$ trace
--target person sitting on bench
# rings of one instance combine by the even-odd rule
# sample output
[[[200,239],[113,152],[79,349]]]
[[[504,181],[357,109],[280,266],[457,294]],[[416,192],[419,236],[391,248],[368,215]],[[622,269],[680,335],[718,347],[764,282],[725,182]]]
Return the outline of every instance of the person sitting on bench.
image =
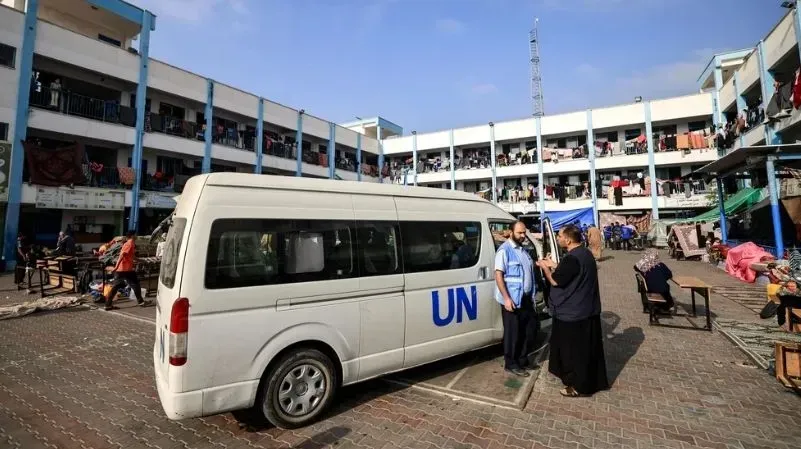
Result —
[[[640,260],[636,263],[635,267],[642,275],[647,285],[648,293],[662,294],[666,302],[664,305],[660,305],[660,312],[669,313],[674,306],[674,300],[670,292],[670,287],[668,282],[672,277],[672,272],[665,264],[660,261],[657,250],[652,248],[645,251]]]

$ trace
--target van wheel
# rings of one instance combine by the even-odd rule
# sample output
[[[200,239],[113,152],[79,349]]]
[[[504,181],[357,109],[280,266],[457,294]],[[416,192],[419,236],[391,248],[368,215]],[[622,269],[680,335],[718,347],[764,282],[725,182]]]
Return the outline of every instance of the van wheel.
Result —
[[[333,363],[328,356],[315,349],[302,349],[296,352],[289,353],[282,357],[269,374],[260,393],[260,406],[265,417],[276,427],[287,429],[302,427],[312,422],[320,416],[332,402],[338,383]]]

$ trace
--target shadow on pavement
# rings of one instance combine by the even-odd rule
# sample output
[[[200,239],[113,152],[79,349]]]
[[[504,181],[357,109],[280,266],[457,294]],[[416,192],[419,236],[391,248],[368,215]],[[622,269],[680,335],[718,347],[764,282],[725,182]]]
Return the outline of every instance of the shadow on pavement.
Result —
[[[617,378],[631,358],[635,355],[645,340],[645,336],[642,327],[630,327],[622,331],[622,333],[614,333],[621,320],[617,314],[605,310],[601,315],[605,337],[604,344],[606,356],[607,368],[607,372],[609,379],[610,387],[613,386]]]
[[[539,367],[526,378],[517,377],[504,372],[502,347],[498,344],[390,375],[349,386],[340,389],[331,409],[321,418],[323,420],[347,412],[352,409],[386,395],[410,388],[417,387],[434,393],[445,394],[451,397],[446,399],[432,395],[431,404],[441,406],[444,411],[452,400],[463,399],[511,408],[523,409],[539,374]],[[241,428],[249,432],[260,432],[273,427],[260,414],[252,410],[235,412],[233,416],[239,423]],[[530,355],[533,363],[539,364],[547,352],[547,344],[551,325],[544,323],[534,346],[540,350]]]
[[[351,429],[350,428],[338,426],[319,433],[296,445],[292,446],[293,449],[316,449],[326,447],[332,447],[338,444],[341,439],[351,433]]]

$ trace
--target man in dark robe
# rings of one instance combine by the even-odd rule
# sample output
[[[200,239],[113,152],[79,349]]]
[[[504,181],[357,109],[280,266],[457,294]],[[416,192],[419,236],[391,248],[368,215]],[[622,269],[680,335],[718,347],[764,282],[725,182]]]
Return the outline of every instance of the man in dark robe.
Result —
[[[588,396],[609,387],[604,356],[600,295],[596,262],[590,250],[581,244],[581,232],[577,227],[570,225],[560,230],[558,237],[559,245],[568,251],[557,267],[550,259],[541,259],[537,263],[552,286],[550,296],[550,312],[553,319],[550,346],[549,371],[561,379],[565,387],[560,392],[563,396],[570,397]]]

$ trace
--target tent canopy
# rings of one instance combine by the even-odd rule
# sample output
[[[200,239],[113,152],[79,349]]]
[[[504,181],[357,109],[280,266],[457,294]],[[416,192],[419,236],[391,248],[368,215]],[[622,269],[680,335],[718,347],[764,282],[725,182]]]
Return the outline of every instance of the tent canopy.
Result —
[[[746,188],[739,191],[724,202],[724,209],[727,216],[735,213],[743,209],[749,208],[760,201],[762,189],[756,188]],[[719,221],[720,217],[719,208],[716,207],[704,213],[692,218],[676,220],[670,223],[689,223],[705,221],[706,222],[714,222]]]
[[[591,225],[594,224],[594,216],[592,207],[587,208],[561,211],[546,212],[549,219],[550,218],[553,230],[555,231],[565,226],[573,223],[577,221],[581,224]]]

